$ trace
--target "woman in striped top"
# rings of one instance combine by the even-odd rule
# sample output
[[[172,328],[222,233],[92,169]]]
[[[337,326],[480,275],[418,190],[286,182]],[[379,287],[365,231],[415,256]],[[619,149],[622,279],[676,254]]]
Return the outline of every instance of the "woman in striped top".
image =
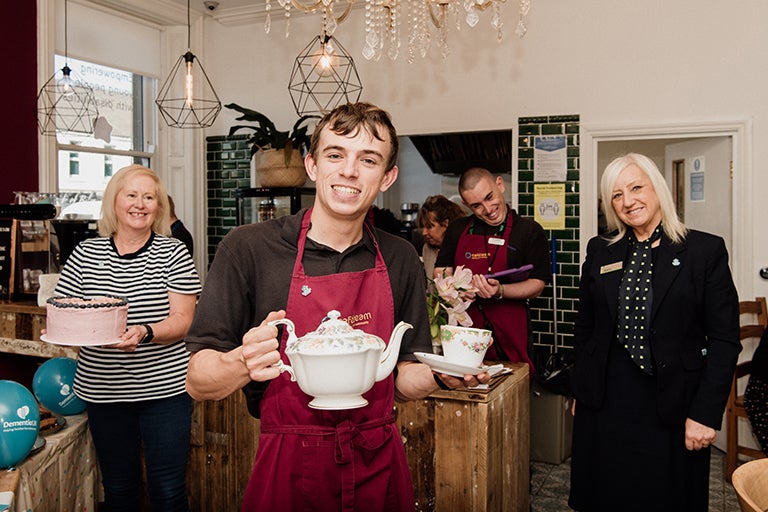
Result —
[[[192,259],[183,243],[168,236],[170,232],[168,196],[162,183],[152,170],[138,165],[131,165],[116,172],[105,189],[98,237],[82,241],[67,260],[56,289],[56,294],[83,297],[110,295],[124,297],[128,302],[128,327],[118,343],[107,346],[85,346],[80,349],[74,387],[77,395],[86,402],[90,429],[99,460],[108,511],[139,510],[141,506],[141,451],[143,447],[147,475],[147,490],[154,509],[163,511],[188,510],[185,475],[189,446],[192,401],[185,389],[185,379],[189,356],[182,341],[194,315],[196,300],[201,288]]]

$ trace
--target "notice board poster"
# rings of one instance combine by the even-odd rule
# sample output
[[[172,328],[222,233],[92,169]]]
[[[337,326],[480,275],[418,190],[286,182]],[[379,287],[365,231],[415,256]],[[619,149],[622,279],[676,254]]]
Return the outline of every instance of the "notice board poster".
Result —
[[[534,219],[546,230],[560,230],[565,229],[565,183],[558,183],[556,184],[534,184]]]
[[[12,243],[13,219],[0,219],[0,297],[8,297],[10,294],[11,277],[12,257],[14,248]]]
[[[539,182],[549,182],[566,181],[567,173],[567,139],[565,135],[552,135],[548,136],[536,136],[534,139],[534,181]]]

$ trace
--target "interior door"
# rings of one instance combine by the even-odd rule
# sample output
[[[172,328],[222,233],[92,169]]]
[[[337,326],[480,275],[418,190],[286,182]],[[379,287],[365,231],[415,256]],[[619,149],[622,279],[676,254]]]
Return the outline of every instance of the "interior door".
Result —
[[[732,148],[731,136],[701,138],[665,146],[665,176],[674,196],[684,201],[683,205],[677,204],[679,211],[683,212],[685,224],[690,228],[712,233],[724,237],[729,254],[733,252],[732,237],[732,217],[733,195],[731,174]]]
[[[713,137],[666,145],[665,158],[665,168],[670,170],[666,177],[672,188],[676,187],[678,193],[674,195],[683,199],[684,221],[688,227],[719,235],[724,237],[732,262],[733,258],[732,231],[732,219],[733,193],[731,171],[731,153],[732,143],[730,137]],[[746,422],[739,421],[739,438],[746,444],[758,448],[752,441],[751,432]],[[722,430],[714,445],[725,452],[726,446],[726,424],[723,420]],[[754,349],[749,340],[746,340],[739,361],[749,360]]]

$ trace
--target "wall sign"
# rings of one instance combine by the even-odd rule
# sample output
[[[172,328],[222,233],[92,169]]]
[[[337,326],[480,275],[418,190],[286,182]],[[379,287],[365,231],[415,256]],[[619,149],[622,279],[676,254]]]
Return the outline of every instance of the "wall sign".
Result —
[[[13,219],[8,218],[0,219],[0,297],[9,297],[10,293],[12,269],[12,257],[14,249],[12,241],[13,225]]]
[[[548,135],[534,137],[534,181],[539,182],[566,181],[567,173],[567,139],[565,135]]]
[[[691,172],[689,178],[690,184],[689,188],[690,200],[692,202],[703,202],[705,199],[705,172]]]
[[[546,230],[561,230],[565,229],[565,183],[558,183],[556,184],[534,184],[534,219]]]

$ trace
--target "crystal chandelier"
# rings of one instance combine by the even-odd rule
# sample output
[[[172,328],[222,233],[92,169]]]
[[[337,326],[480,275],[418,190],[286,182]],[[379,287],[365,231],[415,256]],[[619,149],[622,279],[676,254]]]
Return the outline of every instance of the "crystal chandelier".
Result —
[[[55,135],[59,132],[74,132],[92,134],[98,115],[98,107],[92,87],[68,66],[67,29],[68,2],[65,0],[64,23],[65,65],[50,77],[42,87],[37,97],[37,118],[40,131],[42,135]]]
[[[490,27],[495,30],[499,41],[503,38],[503,23],[501,7],[508,0],[360,0],[365,2],[364,26],[365,41],[362,53],[364,59],[378,61],[384,53],[393,61],[400,55],[401,38],[407,37],[407,60],[412,63],[416,56],[425,58],[434,37],[444,60],[449,54],[448,37],[449,25],[453,24],[460,31],[464,22],[471,28],[477,26],[483,13],[491,11]],[[322,10],[327,18],[326,33],[332,35],[336,27],[349,13],[356,0],[316,0],[310,4],[300,0],[277,0],[286,20],[286,36],[289,36],[292,7],[304,13],[312,13]],[[527,33],[525,18],[530,8],[530,0],[519,0],[519,13],[515,34],[521,38]],[[266,0],[265,32],[270,33],[272,0]]]

